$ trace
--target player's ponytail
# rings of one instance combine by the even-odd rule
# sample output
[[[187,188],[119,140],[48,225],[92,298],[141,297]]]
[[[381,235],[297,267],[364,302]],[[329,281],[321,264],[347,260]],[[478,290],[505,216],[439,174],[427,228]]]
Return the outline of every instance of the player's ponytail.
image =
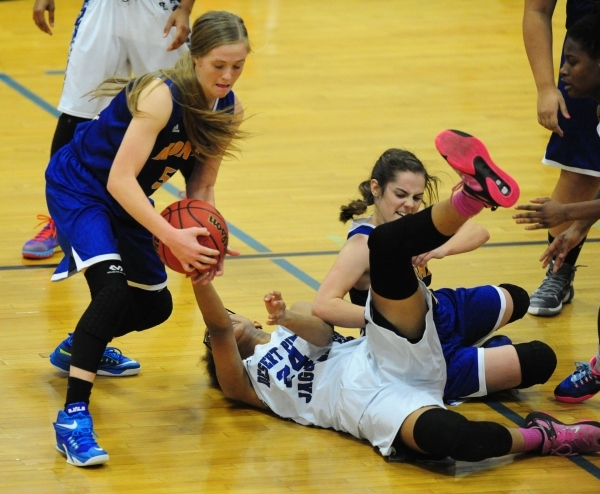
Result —
[[[371,191],[371,180],[376,180],[383,193],[387,185],[390,181],[394,181],[399,172],[410,172],[424,177],[425,183],[423,206],[427,207],[438,200],[438,189],[439,179],[435,176],[429,174],[420,160],[412,153],[408,151],[394,148],[386,150],[379,158],[372,171],[370,179],[363,182],[358,187],[359,191],[362,196],[363,200],[354,200],[347,205],[341,206],[339,220],[344,223],[352,219],[356,216],[364,214],[369,206],[374,204],[374,197]]]

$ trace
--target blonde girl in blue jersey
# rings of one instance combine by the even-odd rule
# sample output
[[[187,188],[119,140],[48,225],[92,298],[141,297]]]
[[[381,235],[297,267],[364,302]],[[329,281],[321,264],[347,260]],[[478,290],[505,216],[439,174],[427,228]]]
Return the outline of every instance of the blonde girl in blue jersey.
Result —
[[[63,342],[50,357],[54,365],[70,372],[64,412],[59,412],[55,427],[58,451],[66,455],[68,464],[87,466],[106,462],[109,454],[96,443],[88,407],[95,374],[102,369],[113,376],[139,373],[139,364],[107,345],[114,337],[156,326],[168,318],[172,309],[171,296],[166,286],[166,271],[153,248],[152,234],[165,243],[197,282],[208,282],[223,273],[223,263],[215,260],[218,251],[198,245],[197,236],[209,234],[204,228],[175,229],[154,209],[150,196],[180,169],[187,178],[186,195],[215,204],[214,189],[222,157],[237,147],[231,143],[243,136],[238,127],[243,117],[241,104],[231,89],[242,73],[246,57],[250,50],[248,35],[242,19],[228,12],[208,12],[196,20],[192,29],[190,51],[182,56],[173,68],[144,75],[132,81],[114,79],[100,86],[95,95],[115,95],[113,101],[93,120],[79,125],[72,141],[53,156],[46,172],[46,195],[50,213],[56,223],[64,256],[52,279],[59,280],[81,271],[88,282],[92,300],[78,323],[72,336]]]

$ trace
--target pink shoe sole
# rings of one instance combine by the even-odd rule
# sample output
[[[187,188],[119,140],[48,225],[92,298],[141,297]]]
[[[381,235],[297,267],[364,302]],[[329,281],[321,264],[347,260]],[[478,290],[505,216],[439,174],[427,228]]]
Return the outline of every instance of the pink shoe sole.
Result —
[[[558,396],[555,394],[555,399],[558,401],[566,403],[579,403],[587,400],[595,396],[597,394],[593,394],[587,395],[575,398],[574,397],[570,397]]]
[[[482,190],[488,194],[496,206],[510,207],[516,203],[520,194],[520,190],[516,181],[494,163],[483,143],[473,136],[457,130],[445,130],[436,137],[435,144],[437,149],[450,165],[464,180],[466,185],[476,193]]]

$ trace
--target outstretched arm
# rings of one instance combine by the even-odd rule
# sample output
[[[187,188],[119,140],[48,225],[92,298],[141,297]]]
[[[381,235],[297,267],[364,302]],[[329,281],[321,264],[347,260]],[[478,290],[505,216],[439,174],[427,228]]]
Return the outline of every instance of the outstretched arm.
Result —
[[[425,266],[430,259],[441,259],[449,255],[454,255],[472,251],[480,247],[488,241],[490,237],[488,230],[481,225],[471,221],[467,221],[457,232],[453,237],[441,246],[429,252],[413,257],[413,265],[418,266]]]
[[[547,197],[531,199],[532,204],[518,205],[515,209],[529,212],[512,215],[515,220],[517,224],[529,224],[524,228],[528,230],[547,229],[565,223],[577,220],[585,220],[588,230],[600,217],[600,189],[592,200],[567,204],[562,204]]]
[[[294,304],[293,310],[287,309],[280,292],[276,291],[271,291],[263,297],[268,314],[267,325],[280,325],[290,330],[306,341],[314,345],[322,347],[329,345],[332,341],[333,329],[331,326],[315,316],[311,315],[311,304],[307,303],[302,303]]]
[[[244,402],[259,408],[266,408],[255,392],[245,368],[238,349],[231,320],[219,296],[211,283],[205,285],[201,284],[194,284],[193,287],[197,303],[209,331],[212,351],[215,363],[219,385],[227,398]]]

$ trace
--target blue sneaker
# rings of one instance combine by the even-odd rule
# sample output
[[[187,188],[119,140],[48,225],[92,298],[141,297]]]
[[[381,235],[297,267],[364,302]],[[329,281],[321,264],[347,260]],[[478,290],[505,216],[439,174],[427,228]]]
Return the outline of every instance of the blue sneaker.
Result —
[[[512,345],[512,340],[508,337],[504,335],[495,335],[484,342],[481,346],[483,348],[492,348],[504,346]]]
[[[589,364],[584,362],[576,362],[576,371],[565,379],[555,388],[554,393],[557,400],[562,402],[571,403],[578,403],[587,400],[591,398],[600,391],[600,373],[595,371],[594,368],[596,361],[596,357],[593,357]]]
[[[53,424],[56,432],[56,449],[65,455],[67,463],[82,467],[101,464],[106,462],[110,459],[108,453],[99,446],[95,439],[96,435],[93,429],[93,422],[86,403],[80,402],[69,405],[66,411],[59,411],[57,419]]]
[[[38,226],[44,223],[46,223],[42,230],[32,239],[26,242],[22,249],[22,256],[27,259],[45,259],[54,255],[56,249],[60,248],[57,236],[56,227],[54,221],[48,216],[39,214],[37,218],[42,222]]]
[[[141,366],[138,362],[123,355],[119,349],[114,347],[107,347],[103,355],[97,374],[103,376],[122,377],[127,376],[136,375],[141,371]],[[68,338],[61,342],[57,347],[50,355],[50,363],[61,371],[69,372],[71,362],[72,340],[72,333],[69,333]]]

